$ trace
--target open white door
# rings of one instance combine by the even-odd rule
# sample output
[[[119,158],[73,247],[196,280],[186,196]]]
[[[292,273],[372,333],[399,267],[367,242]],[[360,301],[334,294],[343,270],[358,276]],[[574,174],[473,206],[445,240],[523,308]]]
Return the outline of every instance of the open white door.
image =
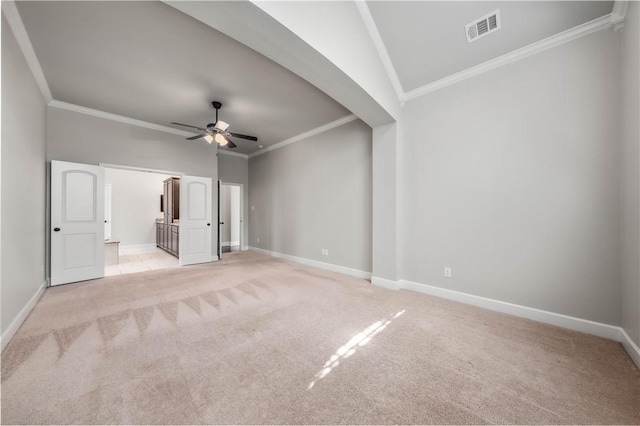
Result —
[[[209,262],[213,261],[212,254],[212,212],[212,178],[182,176],[180,186],[180,265],[186,265]]]
[[[51,285],[56,285],[104,277],[104,172],[103,167],[59,161],[51,161]]]

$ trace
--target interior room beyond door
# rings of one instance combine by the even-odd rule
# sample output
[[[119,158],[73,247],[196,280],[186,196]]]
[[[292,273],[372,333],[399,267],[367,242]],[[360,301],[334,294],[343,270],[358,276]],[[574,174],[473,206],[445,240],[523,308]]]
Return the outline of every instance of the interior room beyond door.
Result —
[[[241,201],[242,197],[242,187],[237,184],[221,183],[220,188],[220,231],[221,253],[242,251],[241,245],[242,237],[241,233],[242,223]]]

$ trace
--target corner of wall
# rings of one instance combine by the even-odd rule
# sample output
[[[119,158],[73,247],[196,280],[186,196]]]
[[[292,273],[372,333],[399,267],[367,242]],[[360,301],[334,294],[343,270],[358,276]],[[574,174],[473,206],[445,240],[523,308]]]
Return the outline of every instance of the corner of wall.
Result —
[[[36,292],[13,320],[0,337],[0,342],[1,350],[4,351],[10,341],[41,298],[48,284],[48,280],[45,280]]]

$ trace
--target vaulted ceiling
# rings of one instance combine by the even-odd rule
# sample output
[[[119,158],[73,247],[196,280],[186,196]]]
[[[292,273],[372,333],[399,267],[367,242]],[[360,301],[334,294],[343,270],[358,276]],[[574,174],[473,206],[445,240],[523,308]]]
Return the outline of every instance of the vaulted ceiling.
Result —
[[[613,6],[613,1],[406,1],[370,1],[367,3],[404,91],[408,92],[453,74],[459,72],[610,13]],[[467,42],[465,25],[499,9],[502,24],[500,30],[470,43]]]
[[[231,124],[229,131],[258,136],[258,142],[233,139],[239,145],[234,151],[244,153],[256,152],[258,144],[268,146],[349,115],[349,111],[309,83],[272,61],[208,26],[161,2],[140,2],[47,1],[43,2],[18,2],[17,6],[53,95],[56,100],[166,126],[175,121],[203,127],[214,120],[215,113],[210,101],[222,101],[219,118]]]
[[[237,152],[248,154],[258,150],[258,144],[267,147],[349,115],[348,110],[311,84],[260,54],[203,23],[161,2],[152,1],[116,2],[17,1],[17,7],[55,100],[166,126],[175,121],[203,127],[215,119],[211,101],[223,102],[220,118],[231,124],[230,131],[259,136],[259,143],[237,139]],[[610,13],[614,3],[609,1],[464,1],[368,1],[367,6],[404,92],[410,91]],[[467,43],[464,25],[500,8],[501,30],[472,43]]]

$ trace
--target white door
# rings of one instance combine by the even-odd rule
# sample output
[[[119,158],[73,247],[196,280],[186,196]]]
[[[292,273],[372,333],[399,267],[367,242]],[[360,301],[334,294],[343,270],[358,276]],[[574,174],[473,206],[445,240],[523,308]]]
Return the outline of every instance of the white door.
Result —
[[[104,172],[103,167],[59,161],[51,161],[51,284],[56,285],[104,277]]]
[[[180,183],[180,247],[179,251],[180,265],[185,265],[209,262],[213,261],[212,254],[212,213],[212,179],[199,177],[183,176]]]

